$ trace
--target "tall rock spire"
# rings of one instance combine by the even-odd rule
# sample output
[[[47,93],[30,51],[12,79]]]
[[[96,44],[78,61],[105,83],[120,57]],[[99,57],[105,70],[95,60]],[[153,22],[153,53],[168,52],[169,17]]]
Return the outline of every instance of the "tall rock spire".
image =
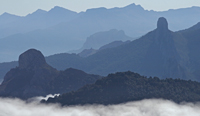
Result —
[[[168,24],[167,20],[163,17],[161,17],[158,19],[157,26],[157,30],[159,30],[159,32],[164,32],[168,31]]]

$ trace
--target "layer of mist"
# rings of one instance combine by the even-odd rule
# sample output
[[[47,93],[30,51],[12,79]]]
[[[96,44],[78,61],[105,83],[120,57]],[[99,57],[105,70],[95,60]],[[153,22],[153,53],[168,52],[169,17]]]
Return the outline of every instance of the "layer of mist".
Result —
[[[139,101],[116,105],[102,106],[104,105],[96,105],[74,106],[62,107],[58,104],[40,104],[37,100],[34,102],[26,102],[18,99],[0,98],[0,116],[190,116],[188,115],[195,116],[199,116],[200,112],[200,104],[198,103],[185,103],[177,104],[173,102],[168,100],[156,99],[151,99]]]

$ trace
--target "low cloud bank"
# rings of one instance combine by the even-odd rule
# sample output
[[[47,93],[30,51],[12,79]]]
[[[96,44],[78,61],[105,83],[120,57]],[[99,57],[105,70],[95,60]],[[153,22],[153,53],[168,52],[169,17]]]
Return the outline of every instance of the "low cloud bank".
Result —
[[[173,102],[167,100],[157,99],[151,99],[133,102],[131,102],[123,104],[106,106],[100,105],[92,105],[78,106],[62,107],[58,104],[51,104],[47,105],[36,102],[27,103],[23,101],[18,99],[14,99],[0,98],[0,116],[199,116],[200,114],[200,104],[198,103],[187,103],[177,104]]]

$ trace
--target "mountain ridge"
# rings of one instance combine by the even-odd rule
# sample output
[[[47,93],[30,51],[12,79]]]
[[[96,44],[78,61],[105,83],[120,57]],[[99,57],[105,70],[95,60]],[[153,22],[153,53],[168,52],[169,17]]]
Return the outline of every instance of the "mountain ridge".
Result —
[[[112,29],[123,30],[128,36],[133,37],[138,37],[143,35],[157,26],[153,24],[158,18],[162,16],[167,18],[169,22],[170,29],[174,31],[174,30],[178,30],[186,28],[200,21],[199,14],[200,8],[186,8],[188,9],[178,11],[176,10],[168,12],[159,12],[143,10],[126,9],[122,8],[118,8],[99,10],[97,14],[94,9],[89,10],[95,13],[81,12],[83,13],[75,13],[76,17],[70,17],[73,19],[66,21],[58,20],[59,24],[55,24],[55,16],[51,20],[48,18],[49,23],[44,19],[43,23],[39,20],[33,20],[36,22],[27,22],[28,24],[20,28],[14,29],[16,28],[10,28],[7,33],[5,28],[1,30],[2,36],[6,34],[17,33],[21,30],[28,31],[27,27],[32,27],[30,28],[34,30],[29,33],[24,34],[24,32],[20,32],[20,36],[18,35],[13,35],[6,38],[2,38],[0,42],[0,47],[7,43],[4,43],[5,39],[7,39],[8,43],[12,43],[13,40],[18,39],[19,43],[23,42],[25,38],[28,38],[34,41],[31,43],[26,43],[31,45],[32,48],[40,49],[46,56],[52,54],[64,52],[75,49],[79,49],[81,45],[85,42],[86,38],[95,33],[101,31],[106,31]],[[0,48],[1,50],[6,49],[5,51],[14,52],[18,54],[25,50],[30,48],[27,48],[25,43],[19,48]],[[42,42],[40,43],[45,43],[44,40],[55,44],[50,44],[50,48],[48,45],[45,49],[41,46],[34,45],[38,41]],[[12,58],[17,57],[17,55],[12,53],[6,58]],[[9,59],[5,59],[0,62],[8,60]],[[14,60],[18,60],[16,59],[12,59],[8,61]],[[15,25],[13,22],[11,26]],[[26,21],[20,21],[24,23]],[[4,51],[0,51],[1,54]],[[181,18],[183,20],[178,20]],[[19,25],[15,27],[20,27]],[[24,39],[19,39],[23,37]],[[15,46],[14,44],[10,46]],[[61,41],[60,43],[57,41]],[[53,24],[50,26],[48,25]]]
[[[96,53],[85,58],[81,58],[79,55],[73,54],[69,54],[65,53],[61,54],[53,55],[46,58],[47,62],[52,66],[60,70],[71,67],[82,70],[88,73],[103,75],[106,75],[110,73],[119,72],[130,70],[147,76],[157,76],[161,78],[168,78],[166,77],[175,78],[188,79],[195,80],[199,81],[199,72],[200,64],[198,52],[200,42],[198,38],[200,37],[198,29],[192,31],[182,32],[173,32],[166,28],[165,28],[163,32],[156,29],[148,33],[140,38],[133,41],[125,45],[118,46],[118,47],[101,50]],[[167,27],[166,22],[165,22],[166,27]]]

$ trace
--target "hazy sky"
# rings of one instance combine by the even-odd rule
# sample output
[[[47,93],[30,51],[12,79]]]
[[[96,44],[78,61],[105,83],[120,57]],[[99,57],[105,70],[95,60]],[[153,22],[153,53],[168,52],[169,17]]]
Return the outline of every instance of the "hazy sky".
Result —
[[[91,8],[104,7],[110,8],[115,7],[123,7],[132,3],[139,4],[146,9],[149,10],[163,11],[164,10],[181,8],[186,7],[196,6],[200,6],[200,0],[0,0],[0,15],[4,13],[4,12],[8,12],[9,13],[23,16],[33,12],[38,9],[49,10],[55,6],[60,6],[77,12],[84,11],[87,9]]]

